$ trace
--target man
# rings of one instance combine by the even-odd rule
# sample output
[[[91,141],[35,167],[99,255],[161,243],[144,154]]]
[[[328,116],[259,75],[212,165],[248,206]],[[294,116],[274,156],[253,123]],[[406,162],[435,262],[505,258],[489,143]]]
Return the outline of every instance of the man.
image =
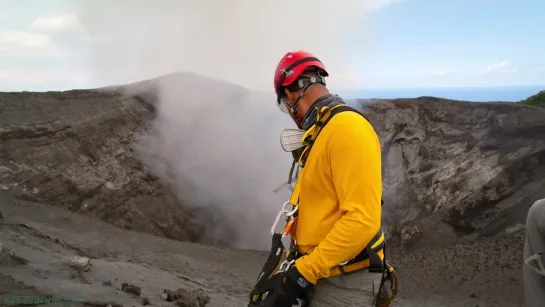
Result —
[[[292,236],[297,244],[296,248],[299,256],[292,267],[279,278],[276,287],[267,297],[267,301],[275,302],[265,306],[289,307],[297,297],[304,297],[312,289],[311,307],[332,306],[372,306],[381,285],[382,275],[381,271],[370,272],[371,257],[365,252],[374,253],[367,246],[380,246],[376,253],[379,265],[383,264],[383,235],[380,229],[382,185],[381,170],[381,151],[379,139],[372,126],[362,115],[352,111],[336,113],[321,130],[312,145],[312,149],[305,162],[297,183],[300,187],[298,198],[298,219]],[[287,52],[278,65],[273,79],[279,108],[289,114],[300,129],[312,131],[323,107],[330,110],[344,104],[340,97],[329,93],[324,78],[329,75],[321,61],[307,51]]]
[[[545,306],[545,229],[545,198],[535,202],[531,207],[527,215],[526,228],[526,236],[524,252],[524,267],[523,271],[525,295],[525,307],[532,307]]]

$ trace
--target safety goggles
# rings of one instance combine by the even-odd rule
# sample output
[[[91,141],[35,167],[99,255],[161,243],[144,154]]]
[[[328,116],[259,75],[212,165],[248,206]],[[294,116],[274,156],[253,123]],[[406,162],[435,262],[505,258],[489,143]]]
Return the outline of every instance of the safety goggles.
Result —
[[[288,107],[289,109],[287,102],[284,97],[278,97],[277,101],[277,105],[282,112],[288,114]]]

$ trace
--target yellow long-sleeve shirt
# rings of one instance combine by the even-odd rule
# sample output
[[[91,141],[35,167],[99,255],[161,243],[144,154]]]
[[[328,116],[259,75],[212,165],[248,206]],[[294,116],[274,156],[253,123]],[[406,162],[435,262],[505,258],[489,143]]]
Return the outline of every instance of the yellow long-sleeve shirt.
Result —
[[[297,269],[309,282],[316,284],[317,280],[331,276],[333,267],[354,257],[363,250],[380,229],[381,219],[381,203],[382,189],[380,140],[370,123],[360,115],[354,112],[341,112],[334,116],[323,129],[314,144],[300,178],[299,213],[295,234],[300,253],[304,255],[295,262]]]

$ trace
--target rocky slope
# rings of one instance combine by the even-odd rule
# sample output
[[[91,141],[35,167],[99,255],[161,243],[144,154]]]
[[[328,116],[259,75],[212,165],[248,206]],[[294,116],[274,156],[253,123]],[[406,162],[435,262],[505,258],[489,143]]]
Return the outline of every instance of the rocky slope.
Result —
[[[112,274],[122,274],[130,265],[125,261],[144,261],[131,253],[140,248],[139,235],[120,230],[121,237],[110,237],[98,221],[88,222],[82,217],[47,208],[43,204],[59,207],[121,227],[176,240],[222,245],[229,245],[246,230],[252,230],[240,241],[248,241],[261,230],[266,238],[270,219],[277,209],[255,204],[267,204],[265,195],[283,162],[274,157],[284,155],[267,147],[286,123],[276,111],[259,110],[255,101],[263,98],[242,88],[188,74],[184,74],[125,86],[96,90],[38,93],[0,93],[0,192],[4,194],[0,206],[21,222],[38,219],[49,210],[56,212],[33,228],[41,231],[63,233],[64,239],[79,246],[93,257],[102,259],[100,272],[108,271],[112,261],[123,262]],[[384,168],[385,226],[395,240],[402,239],[402,248],[393,248],[391,256],[399,269],[407,303],[417,296],[419,304],[430,299],[430,306],[449,306],[448,301],[469,297],[468,304],[478,303],[482,306],[513,306],[520,301],[520,290],[504,291],[509,284],[521,281],[517,261],[521,259],[523,238],[521,232],[528,206],[535,200],[545,196],[545,137],[545,109],[510,103],[471,103],[428,97],[414,99],[357,101],[375,126],[383,144]],[[185,260],[193,278],[217,278],[204,286],[211,291],[227,291],[234,301],[243,300],[263,259],[263,253],[226,251],[154,238],[144,241],[151,246],[145,257],[158,269],[174,265],[179,259],[166,259],[163,254],[171,244]],[[213,130],[211,154],[203,155],[197,145],[192,152],[167,150],[175,145],[187,150],[197,141],[185,134],[182,140],[160,133],[166,124],[156,118],[180,116],[196,119],[176,126],[172,130]],[[198,100],[214,91],[216,99],[165,113],[165,103],[170,93],[158,90],[165,81],[190,100]],[[33,254],[16,238],[30,235],[14,221],[3,239],[27,258]],[[29,241],[27,248],[40,249],[45,253],[74,253],[67,245],[60,251],[48,243]],[[32,267],[13,271],[10,275],[32,285]],[[206,253],[218,254],[213,269],[206,269],[200,264]],[[198,168],[172,164],[178,160],[199,160]],[[253,134],[235,134],[241,126],[260,131]],[[57,216],[80,223],[61,226]],[[48,270],[57,270],[57,254],[50,261]],[[164,273],[138,268],[139,275]],[[251,173],[239,167],[254,163]],[[458,269],[472,272],[461,277]],[[239,126],[227,125],[229,121],[243,123]],[[94,282],[112,276],[99,275]],[[102,249],[107,242],[111,252]],[[154,142],[149,142],[149,135],[155,135]],[[207,185],[207,180],[214,180],[214,186]],[[266,130],[264,122],[274,127]],[[221,267],[229,262],[233,268]]]
[[[189,182],[172,187],[168,174],[162,173],[161,179],[143,162],[143,158],[154,163],[159,153],[137,150],[153,129],[152,122],[157,113],[157,85],[162,78],[126,86],[95,90],[80,90],[38,93],[26,92],[0,93],[0,189],[12,191],[20,198],[50,204],[99,218],[120,227],[133,229],[184,241],[199,241],[216,244],[223,244],[218,238],[207,237],[208,232],[204,232],[205,223],[199,215],[211,214],[206,207],[200,207],[196,215],[180,203],[181,195],[199,189]],[[175,79],[194,89],[193,74],[183,75],[181,79]],[[211,87],[230,86],[211,80],[194,77]],[[175,178],[179,184],[185,178]],[[131,95],[122,95],[128,91]]]
[[[385,199],[393,222],[402,224],[406,229],[417,228],[424,233],[440,236],[426,238],[426,243],[436,242],[445,245],[452,243],[447,238],[473,234],[483,237],[496,235],[515,230],[524,224],[528,206],[534,201],[545,196],[543,189],[545,185],[545,109],[510,103],[478,103],[453,101],[430,97],[422,97],[417,99],[380,100],[365,106],[366,112],[378,131],[382,141],[385,160]],[[398,232],[404,229],[393,229]]]
[[[186,199],[179,196],[198,190],[203,194],[211,192],[189,180],[173,187],[168,180],[173,174],[153,172],[143,162],[137,147],[152,130],[152,122],[159,106],[158,79],[125,86],[97,90],[78,90],[66,92],[31,93],[0,93],[0,138],[2,145],[0,151],[1,189],[14,191],[18,197],[54,205],[100,218],[115,225],[176,239],[220,244],[227,238],[203,238],[203,224],[209,223],[198,216],[211,213],[204,206],[190,211]],[[428,97],[414,99],[380,100],[371,103],[359,101],[374,124],[382,140],[384,150],[386,210],[390,212],[387,222],[393,234],[427,233],[430,228],[444,232],[437,242],[450,243],[444,238],[475,233],[482,235],[496,234],[524,220],[526,206],[534,200],[545,195],[540,189],[545,179],[545,140],[541,134],[545,127],[545,110],[511,103],[480,103],[460,102]],[[242,88],[184,73],[176,78],[168,76],[163,79],[178,83],[180,87],[220,88],[228,103],[244,109],[248,92]],[[214,167],[221,166],[221,161],[212,161]]]
[[[116,94],[107,94],[89,90],[80,91],[37,93],[0,93],[0,138],[1,142],[0,159],[1,178],[0,183],[2,189],[14,191],[18,197],[54,205],[100,218],[121,227],[132,228],[167,237],[173,237],[183,240],[195,240],[197,230],[192,230],[190,216],[178,203],[173,194],[134,156],[134,145],[145,132],[153,116],[153,109],[141,100]]]

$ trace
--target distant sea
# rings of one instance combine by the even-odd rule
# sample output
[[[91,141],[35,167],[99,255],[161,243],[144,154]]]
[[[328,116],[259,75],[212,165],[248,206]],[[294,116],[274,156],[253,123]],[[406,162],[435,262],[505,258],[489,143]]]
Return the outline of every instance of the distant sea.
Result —
[[[414,98],[424,96],[430,96],[458,100],[482,102],[492,102],[496,101],[511,102],[517,102],[527,98],[545,89],[545,85],[541,86],[516,86],[494,87],[461,87],[439,88],[393,88],[373,89],[351,90],[338,90],[334,92],[347,99],[360,99],[381,98],[385,99],[402,98]]]

